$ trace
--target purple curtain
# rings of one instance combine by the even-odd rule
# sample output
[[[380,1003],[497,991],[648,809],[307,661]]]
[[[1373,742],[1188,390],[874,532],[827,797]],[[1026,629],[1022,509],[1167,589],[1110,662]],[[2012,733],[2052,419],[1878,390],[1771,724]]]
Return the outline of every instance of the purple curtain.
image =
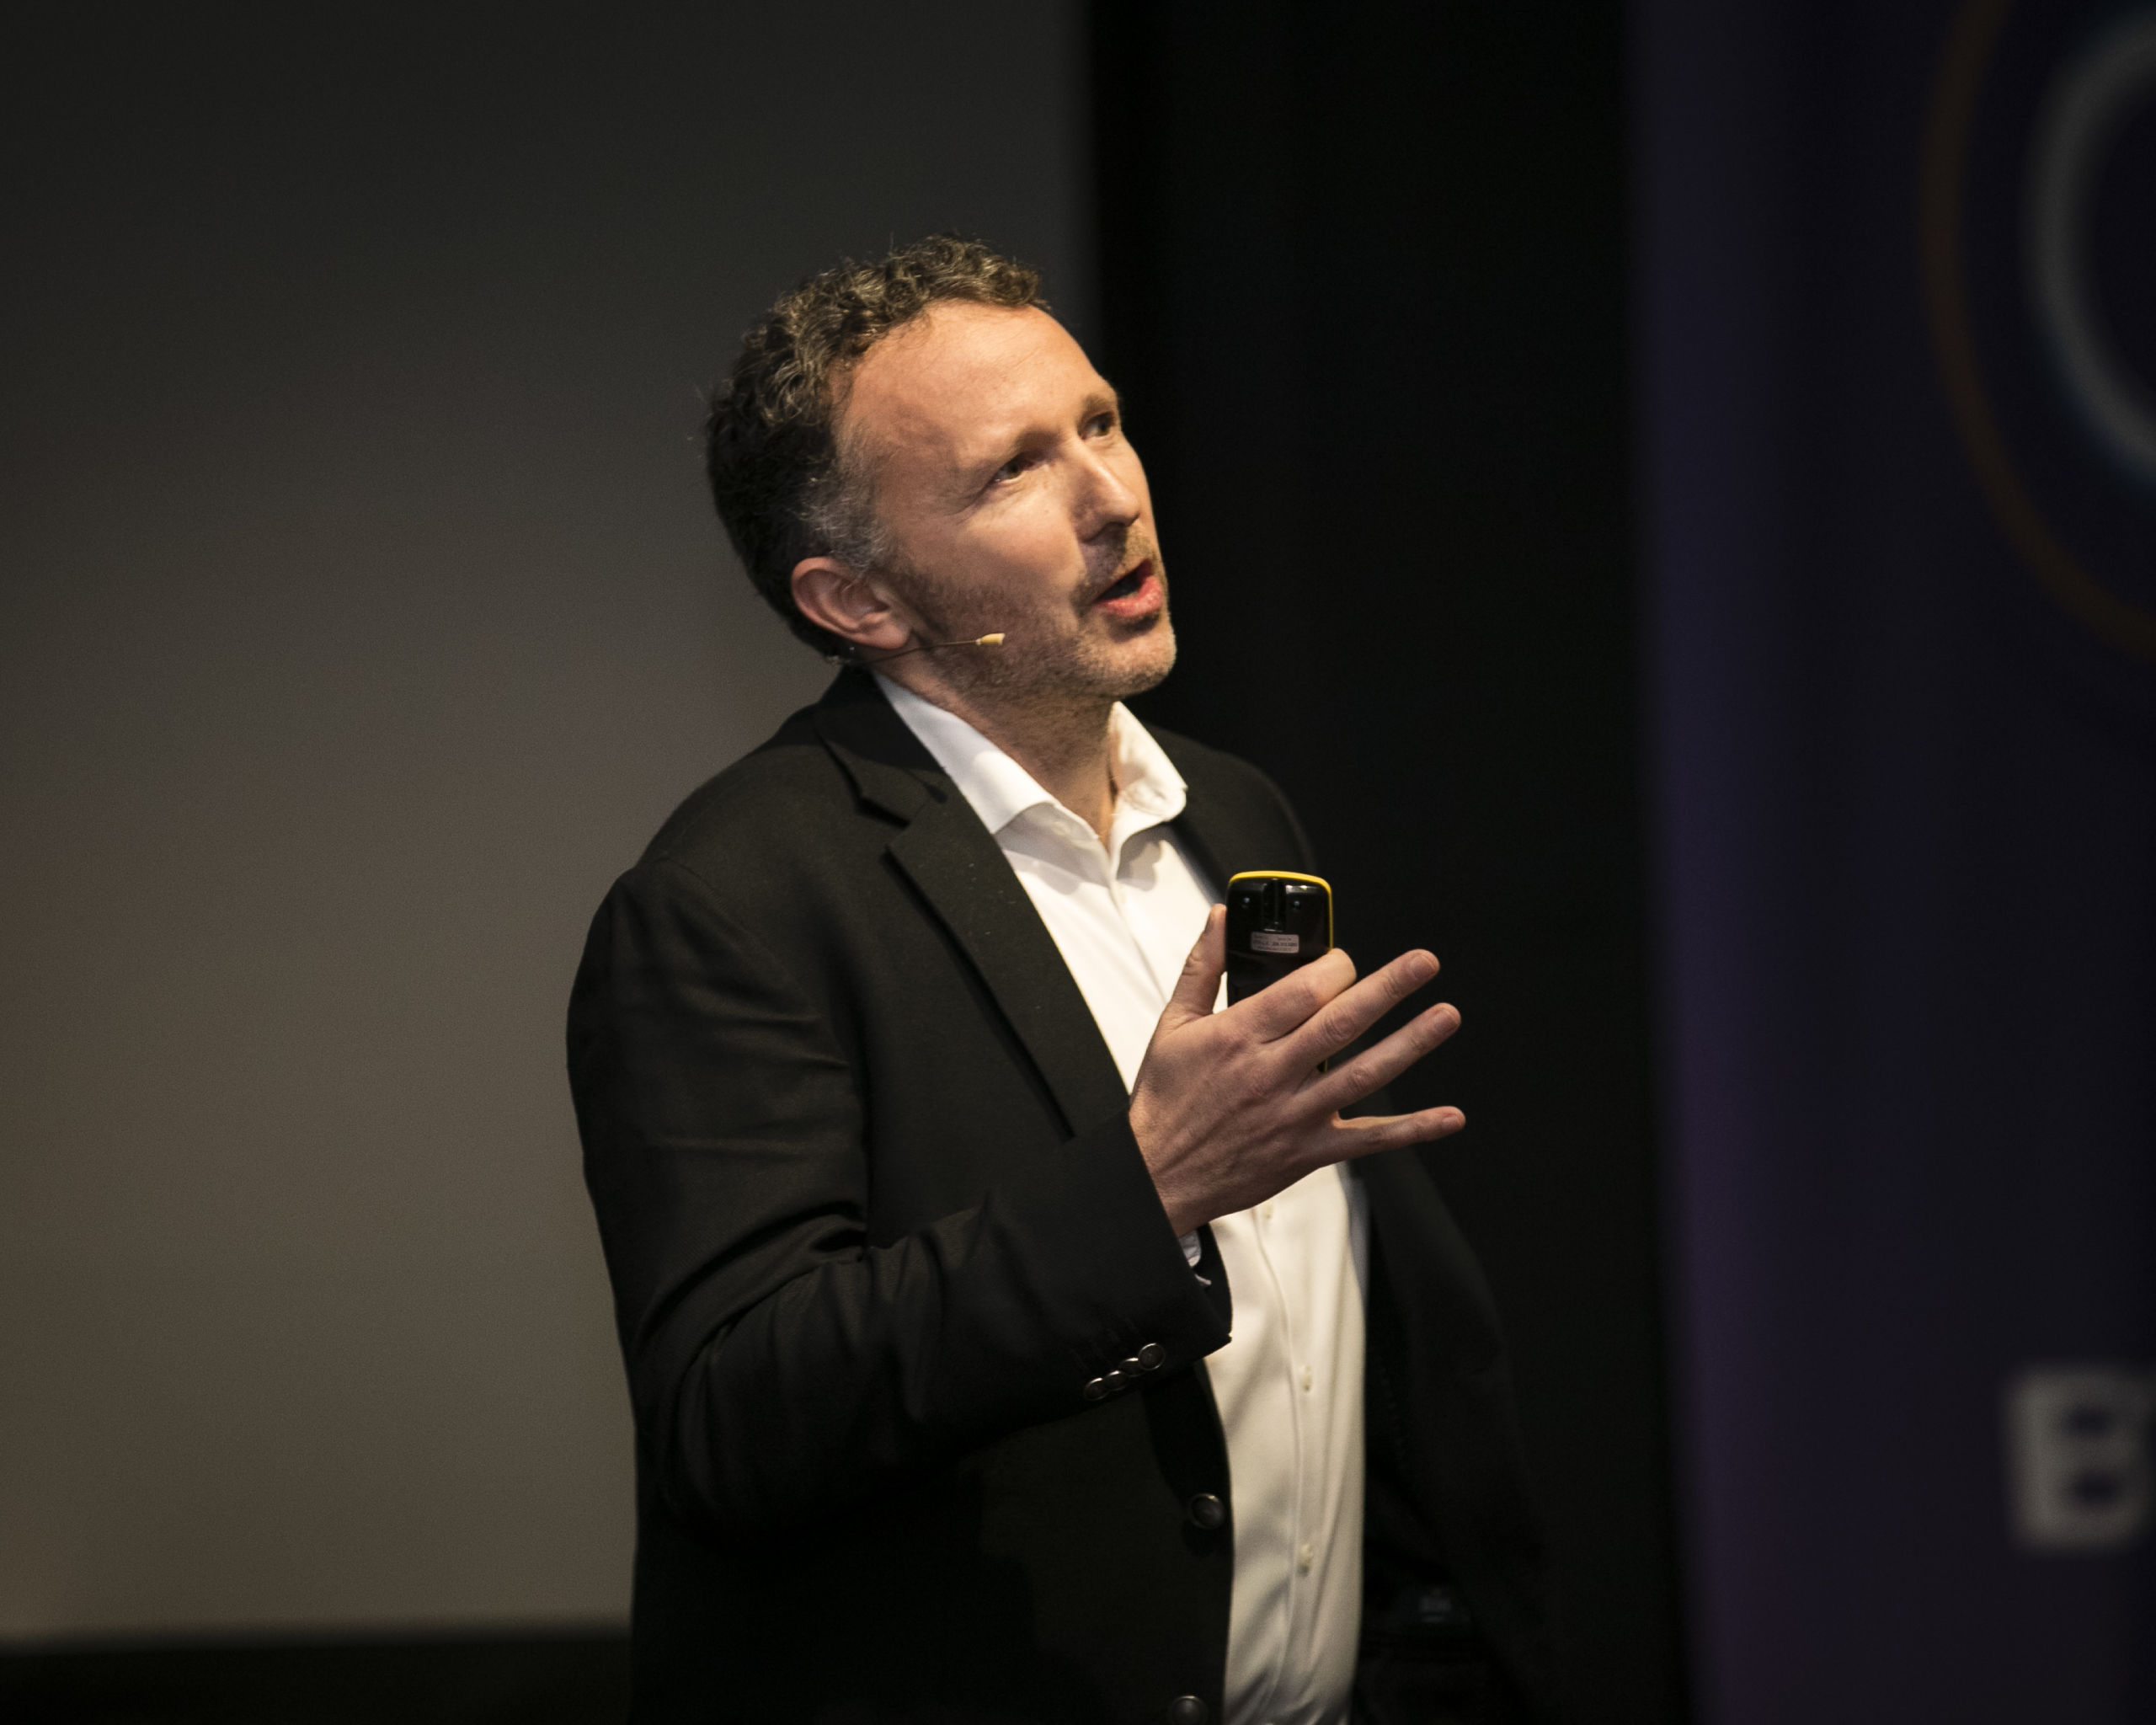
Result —
[[[1659,859],[1673,1317],[1697,1692],[1708,1725],[2156,1720],[2156,1520],[2149,1471],[2156,1359],[2156,6],[1645,0],[1634,10],[1638,340]]]

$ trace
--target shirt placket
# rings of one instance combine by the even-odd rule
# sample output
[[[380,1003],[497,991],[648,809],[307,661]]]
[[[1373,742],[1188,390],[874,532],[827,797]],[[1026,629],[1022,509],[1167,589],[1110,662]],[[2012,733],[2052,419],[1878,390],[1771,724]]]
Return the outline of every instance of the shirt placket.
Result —
[[[1166,1008],[1167,996],[1160,989],[1159,980],[1129,916],[1123,879],[1123,865],[1134,841],[1149,829],[1139,829],[1116,836],[1112,847],[1103,847],[1107,868],[1107,889],[1112,906],[1136,963],[1138,971],[1153,982],[1160,1007]]]
[[[1268,1675],[1262,1714],[1268,1717],[1279,1712],[1290,1673],[1299,1667],[1303,1637],[1299,1633],[1315,1563],[1305,1567],[1305,1554],[1312,1550],[1308,1541],[1307,1440],[1303,1397],[1297,1393],[1299,1342],[1269,1236],[1277,1211],[1276,1199],[1267,1199],[1248,1213],[1251,1236],[1267,1274],[1271,1332],[1279,1338],[1279,1367],[1284,1373],[1289,1418],[1291,1499],[1289,1522],[1292,1536],[1287,1553],[1287,1573],[1277,1653]]]

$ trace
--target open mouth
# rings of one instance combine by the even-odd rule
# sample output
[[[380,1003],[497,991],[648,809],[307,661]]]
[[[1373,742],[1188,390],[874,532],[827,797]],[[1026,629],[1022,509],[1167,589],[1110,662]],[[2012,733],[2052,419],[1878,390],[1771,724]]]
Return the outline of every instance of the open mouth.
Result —
[[[1151,572],[1151,560],[1148,558],[1139,563],[1098,595],[1095,603],[1110,603],[1133,596],[1141,590]]]

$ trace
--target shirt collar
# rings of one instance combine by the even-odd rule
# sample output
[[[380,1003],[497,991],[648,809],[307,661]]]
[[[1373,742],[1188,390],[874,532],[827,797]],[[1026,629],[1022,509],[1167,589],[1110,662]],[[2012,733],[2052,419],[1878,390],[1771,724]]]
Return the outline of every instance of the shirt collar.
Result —
[[[1033,779],[1022,767],[968,722],[878,672],[875,680],[897,714],[932,756],[992,835],[1000,833],[1016,819],[1037,808],[1059,810],[1082,827],[1084,824]],[[1111,833],[1118,843],[1129,834],[1177,818],[1187,804],[1187,786],[1163,749],[1123,704],[1118,702],[1111,710],[1108,726],[1111,761],[1118,795]]]

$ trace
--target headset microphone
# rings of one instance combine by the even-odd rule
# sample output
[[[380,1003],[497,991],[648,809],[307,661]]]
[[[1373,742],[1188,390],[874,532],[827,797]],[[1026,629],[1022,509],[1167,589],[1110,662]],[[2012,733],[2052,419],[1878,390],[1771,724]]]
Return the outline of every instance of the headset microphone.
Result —
[[[1004,632],[995,632],[973,639],[940,643],[928,643],[892,652],[865,662],[870,665],[879,665],[893,659],[916,653],[959,648],[1001,648],[1006,638]]]

